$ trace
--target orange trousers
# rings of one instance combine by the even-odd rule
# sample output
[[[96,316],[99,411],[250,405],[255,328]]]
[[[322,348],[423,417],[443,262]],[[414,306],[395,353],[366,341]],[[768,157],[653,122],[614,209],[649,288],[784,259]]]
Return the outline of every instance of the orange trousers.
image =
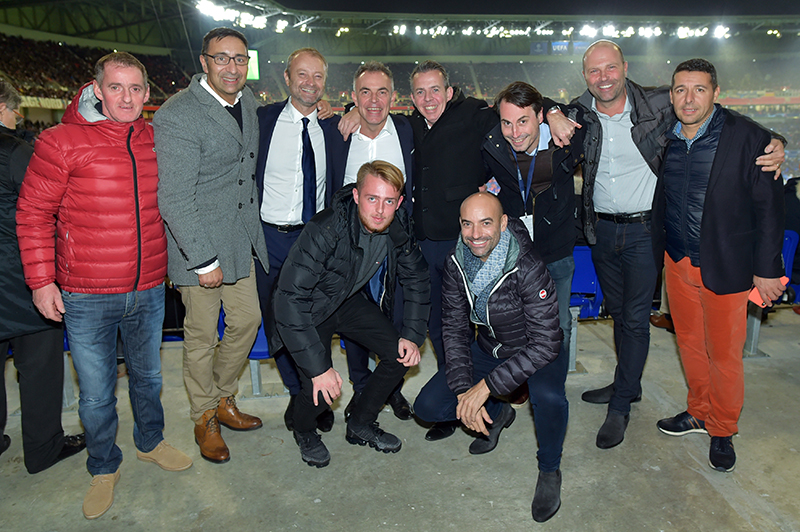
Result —
[[[665,279],[678,346],[689,389],[687,402],[689,414],[704,421],[709,435],[722,437],[730,436],[738,432],[737,424],[744,401],[743,348],[746,338],[746,328],[748,291],[718,296],[703,285],[700,268],[692,266],[689,258],[685,257],[676,263],[665,253]]]

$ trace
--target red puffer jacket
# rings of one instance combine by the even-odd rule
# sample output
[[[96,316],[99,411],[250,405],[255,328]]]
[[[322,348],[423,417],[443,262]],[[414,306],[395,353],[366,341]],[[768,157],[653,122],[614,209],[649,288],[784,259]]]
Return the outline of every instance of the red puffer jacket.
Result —
[[[86,293],[122,293],[153,288],[163,281],[166,274],[167,258],[165,230],[157,205],[158,177],[152,127],[141,118],[131,123],[120,123],[105,118],[100,112],[91,85],[87,83],[69,106],[60,125],[44,131],[38,140],[21,189],[17,209],[17,233],[26,282],[31,289],[38,289],[55,281],[64,291]]]

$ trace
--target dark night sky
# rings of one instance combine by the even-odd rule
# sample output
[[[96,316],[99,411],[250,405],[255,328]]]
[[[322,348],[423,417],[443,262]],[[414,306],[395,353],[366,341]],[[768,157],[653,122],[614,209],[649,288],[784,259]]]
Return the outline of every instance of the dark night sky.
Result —
[[[800,15],[800,0],[770,0],[766,1],[746,0],[670,0],[666,1],[628,0],[567,0],[563,2],[553,1],[515,1],[499,2],[468,0],[432,2],[428,0],[403,0],[392,2],[379,2],[373,0],[278,0],[279,4],[292,9],[318,11],[381,12],[433,14],[530,15],[599,15],[636,16],[747,16],[770,15]]]

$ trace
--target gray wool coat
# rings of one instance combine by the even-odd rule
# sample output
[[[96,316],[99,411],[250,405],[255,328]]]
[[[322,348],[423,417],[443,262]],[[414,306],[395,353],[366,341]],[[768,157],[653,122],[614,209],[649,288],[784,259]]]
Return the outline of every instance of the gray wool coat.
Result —
[[[268,256],[260,221],[255,169],[258,151],[259,133],[256,112],[258,105],[250,89],[244,87],[241,98],[243,122],[242,132],[230,113],[200,85],[201,74],[195,74],[189,87],[168,99],[155,114],[153,121],[159,176],[158,199],[160,211],[167,227],[169,277],[177,285],[198,285],[198,276],[193,269],[217,257],[220,262],[225,283],[233,283],[249,275],[252,249],[264,268],[268,268]]]

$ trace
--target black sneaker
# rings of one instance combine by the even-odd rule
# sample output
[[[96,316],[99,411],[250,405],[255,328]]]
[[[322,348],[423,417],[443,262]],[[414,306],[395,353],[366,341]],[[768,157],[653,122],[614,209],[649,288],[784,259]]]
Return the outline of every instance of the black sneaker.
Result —
[[[300,449],[302,459],[310,466],[314,466],[320,468],[327,466],[330,461],[330,453],[322,441],[318,433],[314,431],[302,433],[294,430],[294,437]]]
[[[685,411],[673,417],[662,419],[657,422],[657,426],[660,431],[671,436],[681,436],[692,433],[700,433],[707,434],[704,421],[696,418]]]
[[[725,437],[716,437],[712,436],[711,441],[709,455],[709,465],[715,470],[723,472],[730,472],[734,470],[736,458],[731,436]]]
[[[357,444],[363,446],[367,444],[378,451],[386,453],[395,453],[399,451],[402,444],[400,439],[395,436],[380,429],[377,422],[373,422],[371,425],[363,426],[357,426],[351,423],[347,424],[346,440],[351,444]]]

